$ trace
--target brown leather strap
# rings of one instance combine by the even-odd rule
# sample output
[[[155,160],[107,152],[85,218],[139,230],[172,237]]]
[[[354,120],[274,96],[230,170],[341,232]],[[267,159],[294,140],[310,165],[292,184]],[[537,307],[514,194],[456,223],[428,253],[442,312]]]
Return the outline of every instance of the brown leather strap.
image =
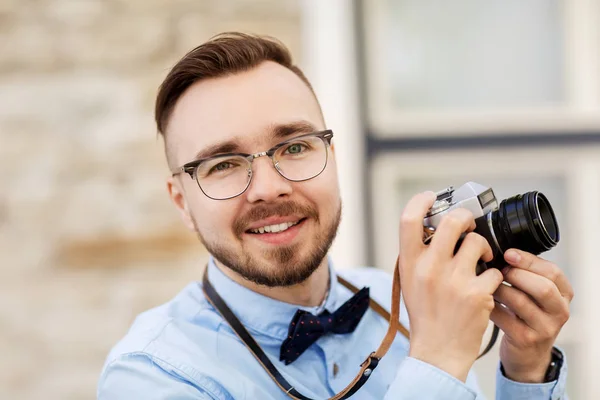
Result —
[[[390,319],[390,313],[385,309],[381,305],[371,298],[370,301],[370,307],[387,321],[391,320]],[[359,289],[351,283],[346,280],[340,276],[338,276],[338,280],[340,284],[341,284],[352,292],[355,293],[359,291]],[[410,333],[406,327],[399,321],[398,328],[398,332],[408,339],[410,339]]]
[[[400,298],[401,287],[399,269],[399,260],[397,258],[393,274],[392,296],[391,303],[391,311],[389,319],[389,326],[385,336],[377,350],[369,355],[365,361],[361,365],[361,369],[356,377],[348,386],[335,396],[330,399],[335,400],[346,398],[355,393],[366,381],[365,377],[368,379],[381,358],[385,355],[391,346],[394,340],[400,324],[399,320]],[[360,386],[357,385],[363,378],[364,380]]]

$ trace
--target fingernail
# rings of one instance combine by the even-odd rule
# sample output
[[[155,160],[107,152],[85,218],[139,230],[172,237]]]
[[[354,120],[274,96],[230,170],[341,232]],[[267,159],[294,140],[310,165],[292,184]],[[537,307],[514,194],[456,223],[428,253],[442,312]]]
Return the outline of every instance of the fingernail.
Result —
[[[508,250],[505,255],[505,259],[509,262],[514,264],[519,262],[521,259],[521,257],[516,251],[512,250]]]

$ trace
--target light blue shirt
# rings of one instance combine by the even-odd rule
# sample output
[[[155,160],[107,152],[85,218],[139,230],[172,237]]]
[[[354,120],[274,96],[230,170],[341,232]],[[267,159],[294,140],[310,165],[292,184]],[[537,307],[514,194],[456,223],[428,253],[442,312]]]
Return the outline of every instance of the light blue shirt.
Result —
[[[110,352],[98,383],[98,400],[151,400],[224,399],[249,400],[288,399],[225,322],[204,297],[199,281],[187,286],[170,302],[139,315],[126,335]],[[313,399],[327,399],[343,389],[355,376],[366,357],[378,347],[388,328],[388,322],[370,308],[352,334],[328,335],[321,338],[289,366],[279,361],[279,349],[288,332],[288,326],[298,307],[260,295],[234,282],[224,275],[211,260],[208,267],[209,279],[217,291],[267,354],[277,369],[300,393]],[[426,399],[483,400],[473,371],[465,383],[431,365],[408,356],[408,340],[398,333],[392,346],[366,383],[352,398],[372,399],[422,400]],[[558,381],[542,384],[523,384],[508,380],[497,368],[497,400],[565,400],[565,387],[567,368],[565,359]],[[339,273],[358,288],[368,286],[372,298],[389,310],[391,291],[391,277],[387,272],[371,268],[356,268]],[[337,282],[336,272],[330,261],[330,277],[332,285],[323,306],[333,312],[353,294]],[[408,327],[407,313],[403,306],[400,320]],[[318,313],[318,307],[299,307],[309,312]]]

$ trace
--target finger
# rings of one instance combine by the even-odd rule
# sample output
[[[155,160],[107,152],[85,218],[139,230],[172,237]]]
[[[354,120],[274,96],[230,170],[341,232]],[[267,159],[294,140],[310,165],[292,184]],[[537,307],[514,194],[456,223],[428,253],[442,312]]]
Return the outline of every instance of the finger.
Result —
[[[436,230],[430,245],[431,250],[450,257],[453,257],[457,241],[464,232],[475,230],[475,223],[473,214],[468,210],[464,208],[458,208],[451,211],[441,219],[440,223]]]
[[[516,288],[505,285],[500,285],[494,294],[494,299],[498,302],[506,306],[528,326],[534,330],[540,332],[544,330],[549,321],[549,315],[539,308],[532,299],[524,293]]]
[[[404,259],[414,259],[427,247],[423,242],[423,220],[428,211],[436,200],[436,194],[431,191],[418,194],[409,201],[402,212],[400,224],[400,256]]]
[[[526,332],[531,331],[531,328],[525,324],[522,320],[509,310],[500,304],[496,303],[495,306],[490,315],[490,320],[508,336],[514,338],[520,338],[524,337]]]
[[[517,249],[510,249],[505,252],[504,258],[511,266],[530,271],[534,273],[542,276],[548,279],[554,283],[563,297],[565,297],[569,302],[573,299],[574,291],[563,270],[550,261],[545,260],[530,253]]]
[[[465,237],[455,257],[459,266],[457,267],[466,269],[470,272],[475,272],[477,264],[480,259],[487,262],[491,261],[493,258],[493,251],[487,240],[482,236],[474,232],[469,232]]]
[[[494,268],[490,268],[479,275],[476,279],[478,283],[486,293],[493,294],[503,282],[503,278],[502,273],[498,270]]]
[[[516,287],[525,294],[531,296],[540,307],[551,314],[562,313],[567,305],[556,284],[549,279],[528,270],[517,268],[509,268],[504,275],[505,281]]]

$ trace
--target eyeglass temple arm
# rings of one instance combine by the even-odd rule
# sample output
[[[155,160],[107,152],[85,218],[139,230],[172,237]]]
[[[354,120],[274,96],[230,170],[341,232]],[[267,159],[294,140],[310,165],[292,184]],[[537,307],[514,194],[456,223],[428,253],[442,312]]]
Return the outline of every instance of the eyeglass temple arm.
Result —
[[[177,174],[183,173],[187,173],[184,166],[179,167],[170,169],[170,171],[172,174],[172,176],[179,175]]]

